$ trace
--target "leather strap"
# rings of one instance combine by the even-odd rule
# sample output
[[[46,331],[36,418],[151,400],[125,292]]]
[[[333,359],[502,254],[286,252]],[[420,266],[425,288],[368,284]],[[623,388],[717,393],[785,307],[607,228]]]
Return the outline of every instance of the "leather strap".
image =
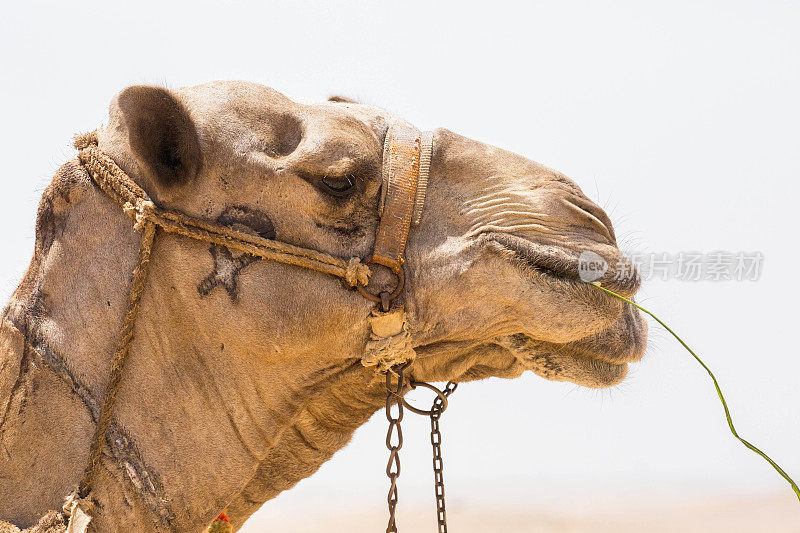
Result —
[[[432,133],[422,133],[415,128],[394,123],[388,130],[384,144],[382,197],[379,211],[380,217],[373,254],[371,261],[386,266],[400,276],[403,266],[408,235],[412,224],[418,224],[422,217],[432,148]]]
[[[427,190],[433,147],[433,132],[423,132],[420,137],[420,159],[419,174],[412,223],[415,226],[419,225],[422,217]]]

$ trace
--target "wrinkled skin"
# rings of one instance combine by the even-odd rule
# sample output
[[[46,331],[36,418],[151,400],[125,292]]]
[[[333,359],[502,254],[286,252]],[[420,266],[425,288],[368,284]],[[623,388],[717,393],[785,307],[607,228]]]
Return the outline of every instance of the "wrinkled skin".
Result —
[[[157,235],[148,282],[107,445],[93,487],[96,531],[200,531],[225,507],[237,528],[264,502],[316,471],[384,403],[384,387],[359,361],[369,334],[367,319],[373,305],[337,278],[265,260],[255,260],[179,236]],[[491,376],[514,377],[529,369],[548,379],[601,388],[619,383],[644,350],[646,328],[638,312],[577,279],[577,256],[588,249],[607,259],[613,272],[621,260],[609,218],[563,175],[522,157],[440,129],[435,131],[430,184],[422,223],[411,232],[407,250],[407,287],[403,296],[418,357],[411,370],[417,379],[467,381]],[[384,110],[343,100],[311,105],[298,104],[267,87],[243,82],[218,82],[174,91],[142,86],[127,88],[111,104],[109,122],[99,132],[100,145],[159,205],[344,258],[370,255],[377,225],[382,146],[388,124],[397,118]],[[136,260],[138,237],[124,213],[72,162],[64,165],[43,197],[37,225],[37,247],[31,267],[3,313],[0,351],[0,517],[26,527],[60,504],[80,478],[126,304],[128,281]],[[629,296],[637,290],[636,275],[624,280],[603,279],[604,284]],[[374,290],[393,284],[388,272],[378,271]]]

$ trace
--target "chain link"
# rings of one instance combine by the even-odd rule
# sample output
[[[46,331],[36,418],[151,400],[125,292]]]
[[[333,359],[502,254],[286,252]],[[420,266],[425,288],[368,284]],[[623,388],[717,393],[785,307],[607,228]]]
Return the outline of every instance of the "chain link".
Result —
[[[445,493],[443,473],[443,461],[441,451],[442,438],[439,426],[439,420],[444,410],[445,406],[444,402],[440,396],[436,396],[431,409],[430,419],[431,425],[431,441],[433,452],[433,465],[435,488],[435,493],[437,512],[437,523],[439,533],[447,533],[447,525],[445,499]],[[459,384],[452,382],[448,382],[443,392],[445,398],[449,397],[456,389]]]
[[[400,474],[400,461],[399,452],[403,444],[403,439],[401,423],[404,415],[404,408],[402,400],[402,395],[405,384],[405,378],[404,374],[408,363],[386,373],[386,386],[388,393],[386,399],[385,413],[389,424],[386,440],[386,446],[390,453],[386,469],[386,473],[390,480],[390,488],[387,496],[389,516],[386,533],[397,533],[395,514],[398,498],[397,480]],[[395,387],[392,386],[392,373],[397,374],[397,383]],[[397,406],[397,415],[393,415],[392,404]]]
[[[386,446],[390,453],[386,469],[386,473],[390,481],[390,486],[387,499],[389,516],[386,533],[398,533],[395,515],[398,501],[397,480],[400,474],[400,461],[399,452],[403,444],[403,437],[401,424],[404,414],[404,405],[416,412],[425,413],[406,404],[403,395],[405,384],[405,372],[410,363],[392,368],[386,375],[386,384],[387,392],[385,412],[389,425],[386,438]],[[439,533],[447,533],[447,527],[443,470],[443,461],[441,453],[442,438],[439,427],[439,419],[447,406],[446,400],[456,390],[458,383],[448,382],[444,390],[440,391],[429,384],[424,385],[438,392],[428,416],[431,422],[431,442],[433,449],[433,463],[438,529]],[[391,375],[397,375],[397,383],[393,387]],[[410,382],[412,388],[422,382],[415,382],[411,377]],[[396,404],[396,416],[391,408]]]

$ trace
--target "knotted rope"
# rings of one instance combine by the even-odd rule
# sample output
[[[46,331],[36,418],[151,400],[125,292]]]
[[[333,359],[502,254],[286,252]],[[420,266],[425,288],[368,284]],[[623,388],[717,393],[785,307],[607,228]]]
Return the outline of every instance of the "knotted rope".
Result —
[[[405,310],[399,309],[388,312],[384,312],[375,309],[369,318],[371,333],[362,358],[362,365],[366,367],[374,367],[378,375],[383,376],[395,367],[400,366],[412,361],[416,358],[416,353],[413,347],[411,335]]]
[[[321,252],[262,237],[227,227],[217,223],[162,209],[155,205],[144,190],[137,184],[109,157],[98,148],[96,131],[76,137],[74,146],[79,150],[78,158],[96,184],[122,207],[134,221],[137,229],[141,229],[145,222],[149,222],[169,233],[173,233],[222,246],[262,258],[314,270],[341,278],[352,287],[368,285],[372,270],[357,257],[346,260]]]
[[[137,265],[133,273],[133,278],[129,295],[126,315],[124,319],[118,346],[111,361],[111,372],[104,396],[90,449],[89,458],[77,492],[78,498],[86,498],[90,490],[90,480],[101,455],[102,443],[110,426],[115,402],[124,367],[125,360],[129,352],[134,335],[135,323],[140,306],[141,298],[146,285],[149,262],[156,231],[156,225],[149,221],[144,221]]]

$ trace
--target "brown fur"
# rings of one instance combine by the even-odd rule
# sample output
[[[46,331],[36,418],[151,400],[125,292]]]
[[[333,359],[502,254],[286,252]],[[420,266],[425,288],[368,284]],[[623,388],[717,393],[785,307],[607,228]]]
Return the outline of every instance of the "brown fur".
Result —
[[[96,531],[200,531],[226,507],[236,528],[263,503],[319,469],[384,402],[384,389],[359,362],[369,333],[367,319],[372,305],[336,278],[270,261],[220,260],[206,244],[160,233],[155,240],[150,276],[98,477],[93,482]],[[407,254],[408,286],[404,297],[418,358],[412,369],[417,379],[466,381],[491,376],[516,377],[527,368],[545,377],[593,387],[611,386],[624,378],[628,362],[641,358],[646,328],[638,313],[571,277],[569,271],[581,250],[593,250],[614,264],[621,260],[608,218],[565,176],[517,155],[437,129],[426,209],[420,226],[411,232]],[[99,131],[100,146],[164,208],[273,234],[277,239],[342,257],[369,256],[377,223],[383,136],[393,116],[384,110],[343,100],[313,105],[297,104],[268,87],[242,82],[216,82],[174,91],[143,87],[129,88],[111,103],[109,123]],[[58,508],[80,478],[122,319],[130,275],[136,259],[139,238],[118,206],[93,186],[75,163],[64,165],[42,198],[33,262],[2,316],[0,347],[0,517],[28,528],[49,510]],[[346,198],[327,195],[321,179],[354,176],[357,186]],[[391,276],[378,271],[376,286],[391,284]],[[637,280],[618,285],[628,295],[636,291]],[[491,237],[502,234],[522,241]]]
[[[29,528],[22,530],[10,523],[0,521],[0,533],[64,533],[67,525],[63,514],[55,511],[51,511],[41,518],[38,523]]]

